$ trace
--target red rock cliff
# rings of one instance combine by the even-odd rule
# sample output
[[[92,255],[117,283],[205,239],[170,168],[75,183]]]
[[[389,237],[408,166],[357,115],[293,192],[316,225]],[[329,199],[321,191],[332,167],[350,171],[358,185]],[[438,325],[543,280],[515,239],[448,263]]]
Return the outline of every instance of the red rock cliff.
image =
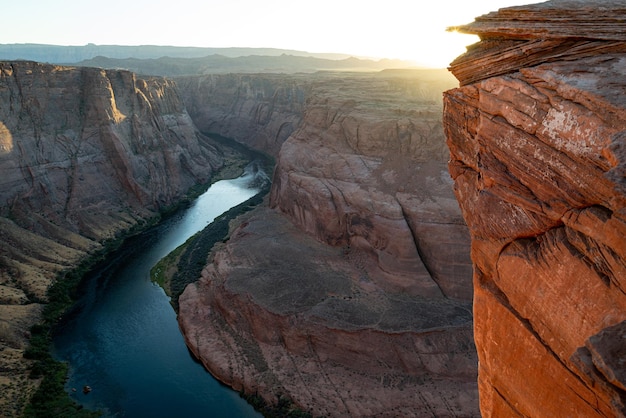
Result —
[[[474,330],[479,359],[480,406],[483,416],[579,416],[590,417],[625,416],[626,410],[626,23],[626,4],[618,1],[553,1],[535,5],[505,9],[481,17],[459,30],[480,35],[481,41],[449,67],[463,86],[445,93],[444,125],[451,154],[449,168],[455,183],[455,191],[472,236],[472,259],[474,266]]]

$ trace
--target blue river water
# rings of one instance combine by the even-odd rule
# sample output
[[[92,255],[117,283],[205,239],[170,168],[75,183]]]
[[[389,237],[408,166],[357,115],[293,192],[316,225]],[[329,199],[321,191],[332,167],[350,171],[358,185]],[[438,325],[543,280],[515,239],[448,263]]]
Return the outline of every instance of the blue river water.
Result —
[[[261,417],[255,410],[234,391],[215,380],[190,354],[179,331],[175,313],[168,297],[161,288],[150,281],[150,269],[162,258],[227,210],[258,193],[259,189],[252,185],[253,173],[248,173],[237,179],[216,182],[187,209],[167,220],[151,233],[137,237],[91,273],[84,283],[80,299],[73,310],[62,320],[55,333],[53,344],[53,356],[70,364],[70,375],[66,387],[71,396],[80,404],[90,409],[103,411],[104,416],[119,417]],[[85,395],[82,390],[86,384],[93,390]]]

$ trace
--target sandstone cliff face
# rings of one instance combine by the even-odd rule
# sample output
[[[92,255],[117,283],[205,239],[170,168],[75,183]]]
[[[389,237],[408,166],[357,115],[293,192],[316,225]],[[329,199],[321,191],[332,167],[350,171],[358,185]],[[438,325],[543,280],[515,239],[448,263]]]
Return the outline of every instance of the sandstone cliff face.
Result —
[[[461,30],[481,35],[481,42],[450,66],[465,86],[445,93],[444,125],[451,153],[450,171],[455,181],[455,191],[471,233],[474,270],[474,330],[479,359],[480,410],[484,416],[626,416],[626,222],[626,130],[626,39],[623,25],[626,9],[621,2],[598,2],[554,1],[531,6],[506,9],[482,17]]]
[[[346,416],[477,416],[476,361],[471,332],[469,236],[454,197],[446,166],[448,158],[441,125],[441,91],[451,84],[428,72],[407,75],[326,75],[311,82],[299,128],[281,145],[268,208],[254,210],[232,233],[227,244],[215,249],[199,283],[188,286],[179,300],[179,324],[190,348],[218,378],[237,389],[242,388],[273,402],[280,393],[315,415]]]
[[[192,185],[207,181],[214,169],[222,165],[222,156],[199,136],[171,81],[160,79],[138,79],[130,72],[53,66],[28,62],[0,63],[0,214],[0,374],[1,394],[10,395],[5,389],[23,371],[23,364],[13,362],[19,359],[27,337],[26,331],[37,319],[48,287],[57,272],[70,268],[88,253],[99,248],[102,242],[157,214],[158,210],[179,200]]]
[[[335,74],[304,75],[249,75],[235,74],[176,78],[192,119],[201,130],[227,136],[276,156],[280,153],[272,194],[272,203],[306,231],[331,245],[364,247],[377,254],[381,276],[388,275],[386,286],[391,289],[470,300],[471,290],[464,281],[471,273],[467,250],[469,238],[449,186],[443,164],[448,158],[440,125],[439,93],[452,83],[437,71],[422,71],[360,76]]]
[[[435,297],[450,297],[465,300],[471,299],[471,291],[466,281],[470,271],[467,255],[468,236],[452,194],[445,167],[448,157],[440,125],[439,86],[429,73],[416,75],[414,79],[394,80],[380,78],[330,79],[316,89],[308,101],[302,128],[289,138],[281,150],[271,193],[271,205],[279,209],[304,230],[330,245],[356,248],[374,255],[377,260],[382,285],[385,289]]]
[[[300,125],[306,98],[310,89],[311,76],[264,74],[251,75],[245,74],[213,74],[215,75],[180,77],[175,79],[190,115],[200,131],[215,133],[238,141],[258,150],[266,152],[273,156],[277,155],[283,143]]]

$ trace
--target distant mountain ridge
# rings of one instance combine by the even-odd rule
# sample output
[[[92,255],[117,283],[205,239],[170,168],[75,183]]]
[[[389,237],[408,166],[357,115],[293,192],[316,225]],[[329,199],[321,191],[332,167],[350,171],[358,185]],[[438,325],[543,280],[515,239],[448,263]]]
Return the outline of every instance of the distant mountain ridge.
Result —
[[[416,68],[415,64],[409,61],[383,59],[377,60],[336,53],[311,53],[304,51],[269,48],[209,48],[144,45],[136,46],[102,45],[67,46],[38,44],[0,44],[0,61],[26,60],[54,64],[71,65],[129,70],[139,74],[162,76],[172,76],[234,72],[239,73],[288,73],[324,71],[377,71],[393,68]]]
[[[351,57],[343,59],[326,59],[309,56],[297,56],[284,54],[279,56],[256,55],[233,57],[215,54],[209,56],[194,58],[182,58],[164,57],[153,59],[139,59],[135,58],[119,59],[100,56],[76,63],[81,66],[114,69],[123,69],[144,75],[171,77],[190,75],[228,73],[311,73],[319,71],[381,71],[387,69],[399,69],[416,68],[412,63],[398,60],[384,60],[374,61]]]
[[[147,59],[152,59],[164,57],[181,58],[197,58],[217,54],[229,57],[236,57],[254,55],[277,56],[284,54],[299,56],[309,56],[326,59],[342,59],[349,58],[350,54],[320,53],[311,53],[304,51],[270,48],[250,48],[234,47],[230,48],[188,47],[149,45],[128,46],[118,45],[102,45],[90,44],[79,46],[71,46],[25,43],[27,44],[0,44],[0,60],[27,60],[52,63],[75,63],[101,56],[120,59],[128,58]]]
[[[100,56],[115,59],[156,59],[165,57],[176,58],[198,58],[216,55],[232,58],[251,56],[263,56],[274,57],[284,55],[303,57],[309,57],[328,60],[341,60],[353,57],[355,55],[336,53],[314,53],[297,50],[270,48],[257,48],[235,47],[222,48],[208,47],[190,47],[147,45],[128,46],[120,45],[102,45],[90,44],[79,46],[70,46],[26,43],[24,44],[0,44],[0,60],[26,60],[59,64],[71,64],[95,58]],[[371,61],[377,60],[358,56],[354,57]]]

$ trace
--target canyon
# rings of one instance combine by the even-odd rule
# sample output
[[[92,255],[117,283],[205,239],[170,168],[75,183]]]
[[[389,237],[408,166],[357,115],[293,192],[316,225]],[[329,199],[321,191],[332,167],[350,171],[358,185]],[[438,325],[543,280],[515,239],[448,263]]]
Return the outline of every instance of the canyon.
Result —
[[[626,191],[625,187],[626,69],[625,5],[618,1],[587,2],[565,0],[501,9],[456,30],[479,35],[482,40],[449,66],[463,86],[444,93],[444,124],[451,157],[449,168],[455,183],[455,192],[472,236],[471,252],[474,269],[474,334],[479,360],[480,411],[484,417],[517,416],[566,416],[607,417],[626,416]]]
[[[384,71],[379,73],[261,74],[211,74],[170,79],[137,75],[128,71],[18,62],[2,63],[2,167],[4,173],[2,203],[2,414],[16,416],[39,381],[26,378],[30,364],[23,356],[29,336],[28,329],[39,320],[49,286],[89,255],[97,254],[128,234],[141,229],[184,198],[188,189],[207,182],[239,157],[204,132],[230,137],[277,158],[274,187],[266,204],[232,224],[229,240],[215,248],[198,284],[190,286],[180,299],[179,322],[192,352],[224,383],[272,403],[285,398],[303,410],[322,414],[390,415],[477,415],[476,354],[472,340],[470,239],[452,192],[441,120],[441,92],[457,84],[446,71]]]
[[[272,187],[263,204],[230,222],[228,236],[207,254],[201,274],[178,298],[178,323],[191,353],[220,381],[269,405],[285,403],[316,416],[626,416],[626,164],[625,137],[626,9],[621,1],[552,0],[544,3],[500,9],[454,30],[479,35],[481,40],[449,65],[452,76],[443,70],[388,70],[375,73],[197,74],[167,78],[136,75],[129,71],[20,62],[0,62],[0,404],[0,415],[17,416],[39,381],[27,378],[31,364],[23,357],[33,324],[39,322],[49,286],[86,258],[159,218],[159,214],[184,201],[189,190],[209,182],[240,158],[213,135],[231,138],[276,158]]]
[[[0,416],[16,416],[39,381],[27,378],[32,362],[23,358],[31,326],[39,321],[50,285],[89,256],[99,253],[129,232],[151,223],[160,213],[181,201],[192,186],[207,183],[231,156],[218,149],[214,143],[200,134],[187,113],[173,82],[162,78],[140,78],[129,72],[86,68],[63,67],[29,62],[2,62],[0,68],[0,275]]]
[[[277,76],[212,76],[177,81],[184,96],[198,97],[187,102],[189,114],[199,116],[208,129],[264,148],[268,153],[278,152],[268,207],[257,208],[232,227],[228,241],[215,247],[198,283],[189,285],[179,299],[179,324],[191,350],[217,378],[238,390],[256,394],[269,403],[275,403],[278,395],[315,416],[477,416],[476,359],[472,336],[469,236],[453,194],[446,166],[448,159],[441,123],[441,92],[452,85],[449,77],[439,71],[393,71],[376,74],[323,74],[304,83],[277,82]]]

